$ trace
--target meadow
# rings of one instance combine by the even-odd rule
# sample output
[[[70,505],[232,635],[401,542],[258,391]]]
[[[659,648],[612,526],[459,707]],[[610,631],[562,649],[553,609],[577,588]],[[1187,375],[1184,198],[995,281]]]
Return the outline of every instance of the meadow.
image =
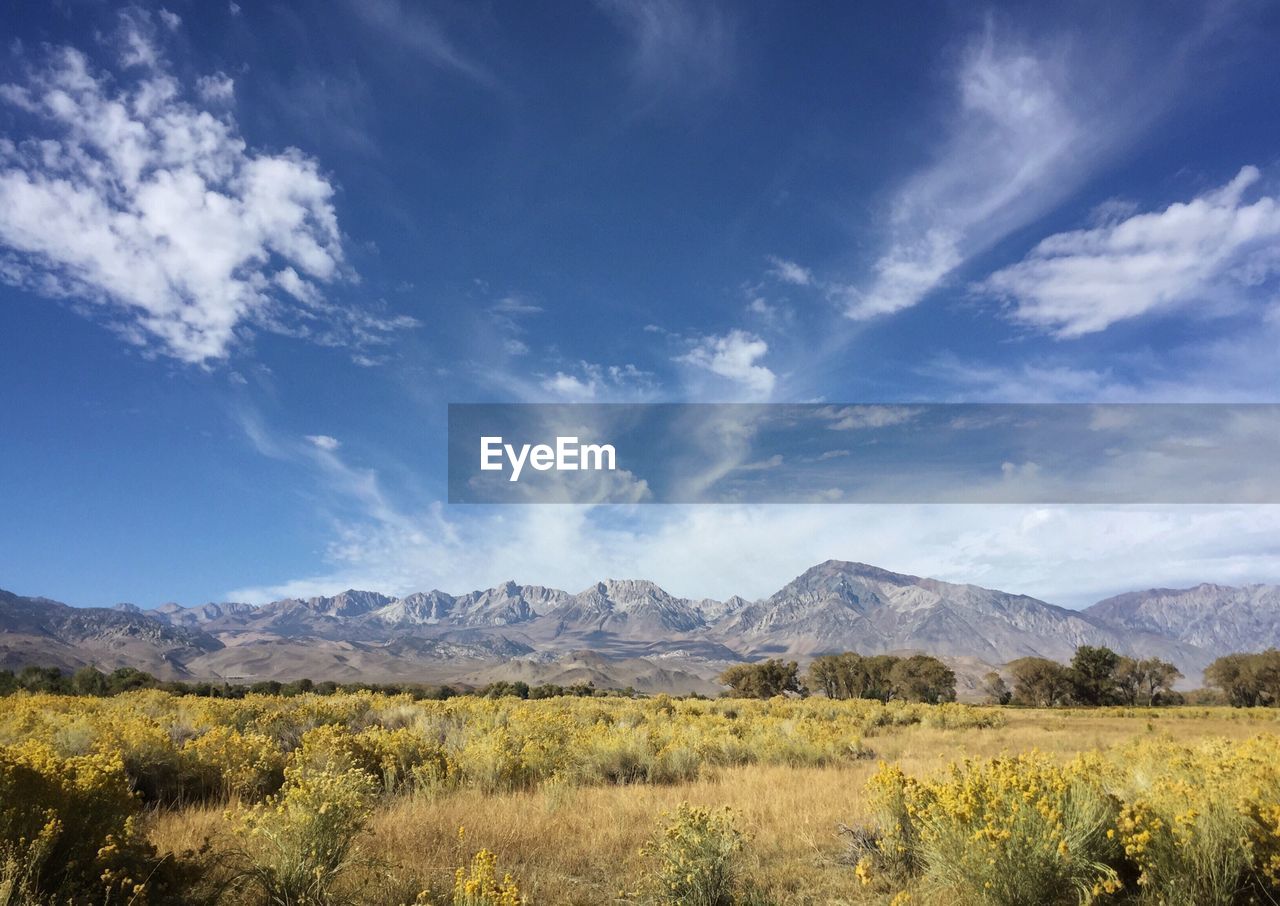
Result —
[[[19,693],[0,700],[0,905],[49,903],[404,904],[588,904],[993,903],[1267,903],[1280,901],[1280,710],[1256,708],[1030,709],[813,698],[686,700],[651,698],[456,699],[429,701],[375,693],[211,699],[147,690],[100,698]]]

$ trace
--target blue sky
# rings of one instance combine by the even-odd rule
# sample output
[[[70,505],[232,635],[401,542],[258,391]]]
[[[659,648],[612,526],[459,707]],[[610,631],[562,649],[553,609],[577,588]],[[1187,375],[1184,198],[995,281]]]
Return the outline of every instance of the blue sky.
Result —
[[[0,18],[0,383],[1,586],[83,604],[251,599],[369,587],[391,592],[482,587],[509,578],[576,588],[604,575],[646,575],[686,595],[767,594],[818,560],[836,557],[1031,593],[1070,605],[1141,585],[1280,580],[1277,507],[448,507],[444,431],[448,402],[703,401],[1277,402],[1280,96],[1280,10],[1270,4],[917,5],[909,16],[889,6],[611,0],[573,4],[171,2],[143,7],[84,2],[10,5]]]

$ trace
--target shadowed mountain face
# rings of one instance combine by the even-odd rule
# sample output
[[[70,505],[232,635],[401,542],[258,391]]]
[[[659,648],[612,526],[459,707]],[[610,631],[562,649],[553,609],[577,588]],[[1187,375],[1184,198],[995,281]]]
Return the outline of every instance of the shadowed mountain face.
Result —
[[[1106,645],[1124,654],[1161,657],[1178,664],[1193,685],[1207,663],[1219,654],[1280,643],[1280,590],[1273,586],[1228,587],[1205,585],[1183,591],[1155,590],[1112,597],[1081,613],[1025,596],[906,575],[859,563],[827,560],[761,601],[677,598],[648,580],[605,580],[577,593],[513,582],[456,596],[438,590],[396,597],[355,589],[329,597],[283,600],[260,606],[230,603],[182,607],[173,603],[148,611],[127,605],[84,609],[0,592],[0,664],[139,666],[161,676],[244,680],[298,678],[381,681],[486,682],[496,679],[557,682],[552,677],[591,676],[605,684],[681,692],[713,690],[713,677],[729,663],[777,654],[804,660],[825,653],[926,651],[981,671],[1027,654],[1067,660],[1078,645]]]
[[[14,669],[29,665],[54,666],[70,670],[92,662],[111,669],[132,665],[163,676],[186,676],[185,664],[222,648],[222,643],[215,637],[201,630],[170,625],[150,612],[124,608],[77,608],[43,598],[21,597],[0,589],[0,669]]]

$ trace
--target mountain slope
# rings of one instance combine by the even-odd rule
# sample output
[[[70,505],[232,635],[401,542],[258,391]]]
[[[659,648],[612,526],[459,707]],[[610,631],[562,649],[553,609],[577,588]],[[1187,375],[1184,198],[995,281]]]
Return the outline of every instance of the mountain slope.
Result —
[[[1066,660],[1079,645],[1106,645],[1124,653],[1147,653],[1199,662],[1195,652],[1168,640],[1144,634],[1126,636],[1073,611],[1026,596],[895,573],[861,563],[828,561],[810,569],[769,598],[747,607],[716,628],[717,635],[729,644],[732,639],[747,653],[809,655],[851,650],[869,654],[916,649],[939,655],[976,658],[997,663],[1028,655]]]
[[[1152,589],[1127,593],[1100,601],[1083,611],[1089,618],[1122,632],[1140,632],[1162,635],[1199,648],[1215,657],[1232,652],[1255,651],[1270,647],[1280,647],[1280,585],[1252,585],[1239,587],[1201,584],[1188,589]]]
[[[439,590],[396,597],[356,590],[305,599],[291,598],[256,606],[239,603],[182,606],[82,608],[0,592],[0,666],[138,666],[165,678],[312,679],[449,682],[486,677],[555,681],[574,676],[643,689],[702,690],[728,664],[777,654],[802,660],[840,650],[867,653],[923,651],[980,668],[1030,654],[1066,661],[1080,644],[1105,645],[1125,654],[1161,657],[1176,663],[1193,685],[1208,662],[1221,653],[1280,645],[1280,586],[1202,586],[1180,590],[1156,589],[1109,598],[1080,613],[1023,595],[902,574],[855,562],[830,561],[814,566],[763,601],[677,598],[649,580],[605,580],[576,593],[513,582],[456,596]]]
[[[43,598],[23,597],[0,589],[0,668],[14,669],[29,665],[56,666],[70,670],[90,664],[109,669],[124,666],[136,666],[166,678],[186,676],[185,662],[223,647],[222,643],[207,633],[164,624],[143,612],[110,608],[77,608]]]

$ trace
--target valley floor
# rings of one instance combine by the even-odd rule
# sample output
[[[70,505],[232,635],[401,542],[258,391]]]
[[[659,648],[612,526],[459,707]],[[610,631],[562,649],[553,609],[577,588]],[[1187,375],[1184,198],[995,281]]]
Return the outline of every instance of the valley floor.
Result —
[[[706,768],[694,779],[675,783],[578,786],[548,782],[531,791],[492,792],[470,789],[395,797],[381,803],[361,844],[366,862],[364,890],[376,889],[384,877],[411,877],[436,889],[449,889],[455,869],[480,847],[496,854],[500,871],[509,871],[531,903],[582,904],[632,902],[653,862],[641,852],[668,814],[684,803],[734,809],[739,827],[749,835],[744,870],[771,902],[782,904],[889,903],[897,890],[858,882],[840,826],[860,826],[871,820],[865,789],[880,760],[891,762],[910,775],[930,776],[965,758],[990,758],[1035,750],[1060,763],[1086,750],[1112,751],[1140,740],[1172,739],[1189,744],[1215,738],[1242,740],[1280,730],[1277,711],[1174,708],[1162,710],[1047,711],[1006,709],[1003,727],[941,729],[920,724],[886,727],[864,733],[865,757],[836,765],[802,767],[768,764]],[[220,806],[152,811],[145,831],[160,850],[179,853],[211,840],[215,849],[234,845],[233,816]],[[387,888],[387,902],[411,894]],[[931,902],[919,893],[911,902]]]

